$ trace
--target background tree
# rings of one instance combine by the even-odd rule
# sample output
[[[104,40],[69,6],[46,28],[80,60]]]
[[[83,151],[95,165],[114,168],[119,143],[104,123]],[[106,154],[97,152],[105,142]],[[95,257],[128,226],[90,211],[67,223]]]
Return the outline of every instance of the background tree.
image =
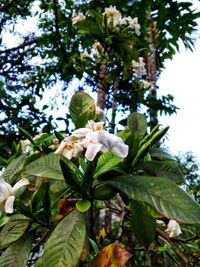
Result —
[[[112,126],[114,130],[115,109],[135,111],[139,110],[141,106],[145,106],[153,126],[157,119],[157,111],[164,112],[169,115],[176,111],[176,107],[172,104],[173,96],[169,95],[156,98],[156,81],[164,65],[165,60],[171,58],[179,47],[180,38],[187,48],[193,49],[194,45],[194,38],[193,34],[197,25],[195,20],[200,14],[192,9],[192,2],[164,1],[124,1],[120,3],[116,1],[44,1],[27,1],[13,5],[11,0],[8,4],[1,0],[1,45],[0,52],[1,56],[0,63],[1,69],[0,73],[1,81],[1,99],[0,106],[2,115],[0,128],[2,153],[5,157],[10,148],[4,146],[5,142],[10,146],[17,137],[15,133],[17,124],[32,132],[40,131],[43,126],[46,132],[52,130],[52,116],[46,115],[45,110],[46,106],[37,108],[35,104],[41,99],[44,91],[54,87],[58,82],[62,84],[63,103],[63,118],[67,125],[66,93],[71,81],[77,77],[79,84],[76,90],[88,88],[93,91],[98,91],[103,85],[105,107],[108,109],[112,107]],[[81,12],[85,15],[92,11],[103,12],[104,8],[111,5],[116,6],[123,16],[138,17],[141,28],[141,33],[137,40],[137,49],[144,58],[147,70],[146,76],[152,87],[151,91],[145,88],[134,79],[130,80],[124,66],[120,66],[119,60],[116,56],[118,52],[126,51],[123,56],[124,60],[130,60],[136,51],[128,52],[119,39],[130,38],[127,34],[118,38],[117,43],[111,37],[107,39],[106,50],[112,48],[109,54],[110,58],[115,59],[115,64],[106,67],[113,69],[105,79],[102,75],[106,76],[107,70],[100,64],[96,64],[95,59],[82,59],[83,52],[90,52],[95,39],[95,33],[89,38],[80,33],[72,24],[72,18],[77,12]],[[32,23],[31,17],[36,21],[38,29],[27,33],[20,32],[16,29],[20,20],[26,23]],[[18,41],[14,47],[5,42],[5,31],[12,33]],[[119,47],[114,47],[115,43]]]

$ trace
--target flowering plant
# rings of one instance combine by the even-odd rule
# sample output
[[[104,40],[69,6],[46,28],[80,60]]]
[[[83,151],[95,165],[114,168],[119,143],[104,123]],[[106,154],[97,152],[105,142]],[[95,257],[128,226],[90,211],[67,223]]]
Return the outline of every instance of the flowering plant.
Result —
[[[196,224],[200,222],[200,207],[175,183],[180,183],[182,176],[178,171],[178,166],[173,158],[155,144],[164,136],[168,129],[157,126],[149,133],[146,120],[142,114],[136,113],[130,114],[127,119],[127,126],[121,131],[116,134],[110,133],[106,130],[104,121],[98,121],[98,114],[94,101],[87,93],[79,92],[72,97],[70,105],[70,114],[75,126],[71,134],[66,137],[56,131],[54,136],[44,133],[33,138],[23,129],[19,128],[30,142],[20,141],[16,148],[16,153],[2,174],[0,184],[1,225],[0,242],[0,249],[4,252],[0,258],[0,263],[7,267],[14,259],[17,267],[32,266],[34,261],[36,267],[45,266],[83,266],[88,263],[91,267],[104,265],[106,259],[114,265],[107,266],[124,266],[128,261],[134,264],[135,259],[133,256],[135,249],[132,244],[136,238],[137,243],[148,248],[157,241],[157,235],[167,239],[168,244],[182,232],[178,223],[183,224]],[[172,172],[168,167],[172,162],[174,167]],[[132,231],[134,236],[129,236],[125,233]],[[19,256],[15,254],[19,248],[21,252]],[[109,215],[110,221],[106,220]],[[170,223],[165,226],[166,221]]]

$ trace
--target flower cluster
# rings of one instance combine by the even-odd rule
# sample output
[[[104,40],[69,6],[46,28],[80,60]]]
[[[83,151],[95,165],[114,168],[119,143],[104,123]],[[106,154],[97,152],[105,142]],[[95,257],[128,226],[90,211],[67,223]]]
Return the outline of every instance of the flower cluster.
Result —
[[[136,35],[140,35],[140,24],[138,23],[138,19],[137,17],[133,18],[129,17],[122,17],[121,13],[117,10],[115,6],[110,6],[109,8],[105,8],[105,12],[102,14],[107,17],[107,21],[108,25],[113,27],[115,28],[122,25],[126,25],[129,28],[133,30],[134,30]]]
[[[76,130],[69,136],[62,140],[60,145],[55,152],[55,154],[63,154],[66,158],[70,159],[74,157],[79,157],[85,150],[85,156],[87,160],[92,161],[95,157],[98,152],[102,152],[111,151],[115,155],[122,158],[126,157],[128,153],[128,145],[124,144],[121,138],[117,136],[106,131],[103,127],[103,122],[95,122],[91,120],[88,123],[85,128],[81,128]]]
[[[143,57],[139,57],[139,61],[138,62],[134,60],[132,60],[131,65],[138,79],[139,78],[140,78],[146,74],[145,64],[144,61]]]
[[[29,183],[28,179],[24,178],[20,180],[13,186],[13,187],[2,179],[0,179],[0,217],[4,211],[7,213],[13,213],[13,204],[16,196],[20,188],[29,184]]]

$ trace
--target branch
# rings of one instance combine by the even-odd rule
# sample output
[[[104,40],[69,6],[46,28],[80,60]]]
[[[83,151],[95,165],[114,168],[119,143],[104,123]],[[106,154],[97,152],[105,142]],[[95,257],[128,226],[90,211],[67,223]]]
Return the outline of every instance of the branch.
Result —
[[[175,253],[182,262],[183,263],[182,267],[184,267],[188,266],[188,260],[177,248],[173,243],[166,232],[165,232],[159,228],[156,228],[156,232],[162,237],[163,240],[164,238],[165,242],[167,242],[169,246],[173,249]]]
[[[55,27],[56,31],[57,39],[58,44],[65,58],[66,59],[67,59],[67,55],[64,47],[62,43],[61,38],[59,27],[59,20],[58,15],[57,0],[53,0],[54,6],[55,22]]]

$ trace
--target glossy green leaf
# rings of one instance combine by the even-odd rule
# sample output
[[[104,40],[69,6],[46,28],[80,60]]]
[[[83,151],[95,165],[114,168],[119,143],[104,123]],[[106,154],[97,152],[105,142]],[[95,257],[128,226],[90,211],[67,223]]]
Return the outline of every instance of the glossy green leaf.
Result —
[[[99,200],[109,200],[113,198],[117,193],[117,190],[111,186],[110,186],[107,184],[102,184],[104,185],[99,185],[94,188],[93,191],[93,198]]]
[[[29,164],[26,168],[26,172],[27,174],[36,176],[48,178],[50,179],[63,180],[63,177],[59,161],[61,157],[61,156],[53,154],[55,153],[50,153],[47,155],[45,155],[36,160]]]
[[[117,165],[118,163],[122,161],[122,159],[118,157],[113,155],[110,151],[103,153],[99,158],[97,164],[94,174],[94,178],[96,178],[101,175],[113,169],[113,167]]]
[[[10,220],[3,228],[0,233],[0,249],[7,247],[9,245],[18,239],[23,235],[27,228],[29,224],[29,221],[25,220],[16,220],[12,221],[10,218]]]
[[[64,177],[65,181],[69,187],[77,192],[81,192],[82,190],[81,186],[82,180],[80,176],[70,168],[70,167],[65,161],[61,159],[60,162],[61,169]]]
[[[106,182],[116,188],[120,191],[126,194],[129,198],[134,199],[139,201],[143,201],[148,203],[167,218],[176,220],[180,222],[191,224],[200,222],[200,206],[184,191],[179,187],[172,181],[166,178],[161,177],[141,176],[133,176],[121,176]]]
[[[86,223],[84,217],[84,215],[76,210],[74,210],[65,217],[56,227],[47,241],[44,250],[43,258],[36,266],[44,267],[48,266],[49,267],[57,267],[55,266],[64,267],[76,267],[78,263],[83,249],[85,244],[86,232]]]
[[[70,115],[77,129],[85,126],[89,119],[94,119],[96,111],[96,107],[94,101],[94,99],[88,94],[84,92],[79,92],[72,96],[69,109],[70,111]]]
[[[81,211],[79,212],[84,212],[88,211],[91,206],[91,202],[88,200],[81,200],[77,202],[76,201],[76,206],[77,210]]]
[[[155,236],[156,224],[156,220],[150,215],[145,207],[141,202],[137,201],[132,201],[131,203],[131,207],[133,210],[133,214],[131,222],[132,229],[135,236],[139,243],[147,248],[148,248],[150,244],[154,241]]]
[[[30,233],[26,233],[19,239],[8,247],[4,253],[0,256],[0,266],[3,267],[22,267],[26,266],[26,263],[29,257],[30,251],[31,251],[33,238],[31,234]]]

